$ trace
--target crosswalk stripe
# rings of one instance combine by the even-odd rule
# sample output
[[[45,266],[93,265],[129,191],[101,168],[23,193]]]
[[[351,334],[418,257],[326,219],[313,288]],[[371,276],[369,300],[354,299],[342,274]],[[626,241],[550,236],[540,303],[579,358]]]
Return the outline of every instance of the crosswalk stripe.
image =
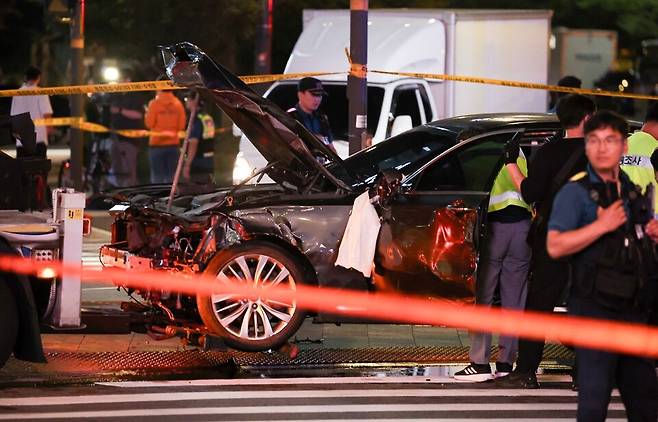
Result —
[[[494,411],[516,411],[520,410],[533,411],[547,411],[576,410],[577,403],[531,403],[515,404],[503,403],[499,404],[467,403],[451,404],[397,404],[393,405],[379,404],[353,405],[349,404],[333,405],[257,406],[202,407],[192,408],[164,408],[113,410],[64,412],[0,414],[0,420],[20,420],[29,419],[68,418],[133,417],[204,415],[245,414],[289,414],[312,413],[332,413],[337,414],[355,412],[419,412],[426,411],[443,412]],[[611,403],[608,410],[624,410],[623,403]]]
[[[130,402],[155,401],[161,402],[191,400],[236,399],[248,398],[259,399],[266,399],[274,397],[299,398],[332,398],[355,397],[481,397],[493,396],[500,397],[576,397],[577,393],[567,389],[522,390],[472,389],[393,389],[367,390],[345,389],[343,390],[274,390],[238,391],[177,392],[130,394],[113,394],[78,396],[25,397],[0,399],[0,406],[58,405]]]

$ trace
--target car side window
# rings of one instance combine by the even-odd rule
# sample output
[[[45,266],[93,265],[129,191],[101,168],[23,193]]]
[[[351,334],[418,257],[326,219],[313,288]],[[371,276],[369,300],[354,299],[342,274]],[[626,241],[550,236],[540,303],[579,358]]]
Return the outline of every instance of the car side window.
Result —
[[[503,165],[501,160],[504,143],[511,138],[511,134],[503,134],[484,138],[466,143],[462,147],[455,150],[433,164],[422,173],[415,188],[416,191],[456,190],[465,191],[489,191],[495,175]]]

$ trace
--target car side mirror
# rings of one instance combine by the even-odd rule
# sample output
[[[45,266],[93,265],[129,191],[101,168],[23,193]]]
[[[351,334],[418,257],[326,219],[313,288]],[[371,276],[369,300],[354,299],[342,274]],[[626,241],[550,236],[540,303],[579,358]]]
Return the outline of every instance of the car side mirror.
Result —
[[[412,119],[410,115],[398,115],[393,121],[391,132],[391,136],[395,136],[408,130],[412,129],[413,127]]]
[[[243,135],[243,131],[234,123],[232,125],[232,135],[235,137],[240,137]]]
[[[376,202],[381,206],[386,207],[398,196],[401,191],[401,183],[404,176],[398,169],[387,169],[380,172],[377,176],[375,183],[371,189],[370,194],[371,198],[377,197],[378,198]]]

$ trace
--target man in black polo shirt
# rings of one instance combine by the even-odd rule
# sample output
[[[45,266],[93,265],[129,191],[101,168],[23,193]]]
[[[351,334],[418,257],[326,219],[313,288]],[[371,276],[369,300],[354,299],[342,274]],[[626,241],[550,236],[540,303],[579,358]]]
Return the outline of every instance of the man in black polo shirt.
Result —
[[[565,131],[564,136],[553,140],[542,146],[529,163],[527,178],[523,176],[516,163],[516,157],[506,157],[507,167],[512,179],[527,203],[534,203],[537,214],[531,228],[529,242],[532,249],[531,276],[528,287],[526,310],[535,311],[551,312],[558,302],[568,283],[568,268],[567,263],[553,260],[546,251],[547,224],[555,194],[574,174],[585,170],[587,161],[584,151],[583,128],[585,123],[595,111],[595,103],[589,98],[581,95],[573,94],[561,98],[557,105],[556,113]],[[516,369],[509,375],[496,380],[496,384],[509,388],[540,388],[535,374],[542,359],[544,342],[520,339]],[[518,147],[508,149],[518,153]]]
[[[320,80],[310,77],[305,77],[300,80],[298,84],[298,103],[292,108],[287,111],[290,115],[303,124],[306,129],[317,137],[334,152],[336,152],[333,143],[330,124],[326,114],[319,111],[323,96],[327,95]]]

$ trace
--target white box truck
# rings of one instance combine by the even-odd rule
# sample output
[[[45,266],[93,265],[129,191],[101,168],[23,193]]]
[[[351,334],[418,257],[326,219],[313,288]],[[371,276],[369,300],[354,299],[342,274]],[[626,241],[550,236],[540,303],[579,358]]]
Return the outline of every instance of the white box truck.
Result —
[[[432,9],[373,9],[368,13],[368,69],[390,71],[460,75],[543,83],[548,83],[549,42],[552,12],[548,10],[454,10]],[[547,93],[543,91],[461,82],[416,79],[369,72],[368,77],[368,129],[375,144],[399,132],[414,126],[440,118],[466,114],[496,112],[544,112],[547,105]],[[348,10],[305,10],[303,14],[303,30],[295,45],[283,73],[318,72],[346,72],[350,67],[344,50],[349,47],[350,22]],[[347,105],[346,90],[347,78],[346,74],[319,76],[329,94],[323,101],[322,109],[329,117],[337,151],[343,157],[347,155]],[[265,161],[247,139],[242,138],[234,172],[234,183],[244,179],[255,169],[264,167]],[[264,95],[286,110],[296,104],[296,80],[274,82]]]
[[[594,88],[594,82],[603,76],[613,65],[617,57],[617,32],[608,30],[582,29],[571,29],[563,27],[557,27],[553,32],[551,43],[551,60],[549,76],[549,83],[555,83],[561,78],[568,75],[572,75],[581,79],[583,88]]]

